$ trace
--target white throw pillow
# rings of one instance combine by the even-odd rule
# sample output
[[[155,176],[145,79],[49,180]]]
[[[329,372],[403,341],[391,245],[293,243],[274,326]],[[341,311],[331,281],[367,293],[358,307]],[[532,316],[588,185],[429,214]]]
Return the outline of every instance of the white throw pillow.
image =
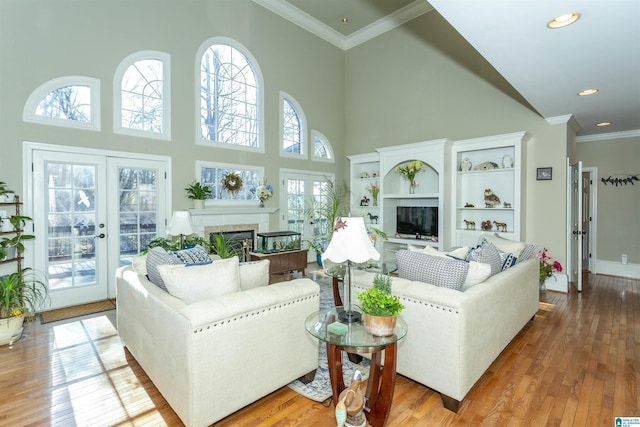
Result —
[[[467,276],[463,284],[463,289],[467,289],[472,286],[482,282],[491,276],[491,265],[473,261],[469,261],[469,269],[467,273]]]
[[[481,239],[484,239],[493,244],[499,251],[513,254],[517,258],[519,258],[521,253],[525,246],[522,242],[511,240],[496,236],[497,235],[486,233],[481,234]]]
[[[255,288],[269,285],[269,272],[270,260],[259,260],[261,261],[245,262],[239,264],[240,289],[244,291]]]
[[[447,254],[439,251],[435,248],[431,246],[425,246],[423,250],[423,253],[430,255],[446,258],[448,258]]]
[[[146,257],[146,253],[145,255],[135,256],[133,257],[132,262],[132,267],[135,272],[141,275],[146,276],[147,274]]]
[[[223,295],[240,291],[239,263],[237,256],[232,258],[215,261],[209,264],[201,265],[159,265],[158,269],[169,293],[189,304]]]

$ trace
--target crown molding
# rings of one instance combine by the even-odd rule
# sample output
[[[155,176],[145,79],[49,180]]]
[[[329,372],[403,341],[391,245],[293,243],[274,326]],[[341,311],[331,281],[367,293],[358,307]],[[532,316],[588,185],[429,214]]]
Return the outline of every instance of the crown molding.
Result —
[[[584,142],[601,141],[626,138],[640,137],[640,128],[635,130],[599,134],[580,136],[576,138],[576,143]]]
[[[343,50],[347,50],[354,47],[397,27],[433,9],[425,0],[417,0],[387,16],[355,32],[349,36],[345,36],[324,24],[320,21],[283,0],[252,0],[257,4],[269,10],[287,20]]]
[[[432,6],[424,0],[417,0],[385,17],[380,19],[357,31],[345,38],[345,51],[380,35],[433,10]]]

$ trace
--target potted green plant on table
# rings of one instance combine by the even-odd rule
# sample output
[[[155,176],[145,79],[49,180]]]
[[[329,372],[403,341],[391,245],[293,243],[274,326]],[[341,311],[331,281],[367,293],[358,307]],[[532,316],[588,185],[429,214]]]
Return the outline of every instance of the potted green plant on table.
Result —
[[[198,181],[194,180],[190,185],[185,188],[185,190],[187,193],[187,198],[194,200],[194,209],[204,209],[204,201],[208,198],[212,196],[211,189],[206,185]]]
[[[0,277],[0,345],[9,344],[16,341],[21,337],[24,318],[31,317],[44,308],[45,305],[48,300],[48,294],[47,287],[43,279],[30,268],[25,269]]]
[[[373,287],[357,294],[360,302],[366,329],[375,336],[385,336],[392,335],[394,331],[397,317],[404,307],[400,302],[398,297],[391,295],[391,278],[387,275],[378,273],[374,276]]]

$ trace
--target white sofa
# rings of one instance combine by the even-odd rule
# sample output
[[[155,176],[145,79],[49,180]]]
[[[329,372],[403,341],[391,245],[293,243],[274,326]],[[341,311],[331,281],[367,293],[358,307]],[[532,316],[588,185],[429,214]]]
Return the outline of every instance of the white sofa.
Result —
[[[397,277],[392,277],[392,294],[399,296],[405,308],[400,315],[408,324],[408,334],[398,343],[397,372],[418,382],[440,393],[445,407],[455,412],[468,392],[501,352],[536,313],[539,305],[538,260],[532,257],[469,288],[463,292],[416,281],[411,281]],[[357,293],[373,285],[374,273],[362,271],[355,271],[352,280],[353,301],[357,304]]]
[[[156,286],[129,266],[117,269],[117,327],[121,340],[186,426],[204,426],[209,425],[317,368],[318,356],[318,340],[311,337],[305,330],[304,323],[307,316],[319,308],[319,285],[306,278],[254,288],[188,304]]]

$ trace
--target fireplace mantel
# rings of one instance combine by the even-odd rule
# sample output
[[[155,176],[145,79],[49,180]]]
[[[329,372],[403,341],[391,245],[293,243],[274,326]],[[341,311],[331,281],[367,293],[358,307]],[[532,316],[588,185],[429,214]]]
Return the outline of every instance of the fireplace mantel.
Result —
[[[206,227],[212,227],[217,226],[221,227],[251,224],[258,224],[258,232],[269,232],[269,220],[270,214],[277,212],[278,208],[242,207],[230,207],[228,208],[218,208],[190,209],[194,231],[197,235],[204,236]],[[230,228],[237,229],[237,227],[231,227]]]

